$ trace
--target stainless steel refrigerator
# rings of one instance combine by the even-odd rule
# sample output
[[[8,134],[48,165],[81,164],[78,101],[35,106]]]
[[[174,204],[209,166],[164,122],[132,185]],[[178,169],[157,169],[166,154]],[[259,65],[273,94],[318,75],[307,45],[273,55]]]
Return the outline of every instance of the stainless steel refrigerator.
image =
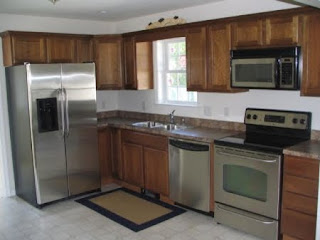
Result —
[[[95,67],[93,63],[83,64],[29,64],[6,68],[6,73],[9,115],[16,190],[17,195],[36,206],[83,193],[99,189],[100,183],[97,136]]]

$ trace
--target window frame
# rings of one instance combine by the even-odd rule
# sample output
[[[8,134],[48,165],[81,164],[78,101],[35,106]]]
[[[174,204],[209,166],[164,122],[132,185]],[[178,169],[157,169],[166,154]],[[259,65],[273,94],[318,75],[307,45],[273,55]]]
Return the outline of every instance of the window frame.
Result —
[[[181,70],[169,70],[169,44],[174,43],[178,43],[187,41],[185,37],[180,37],[178,38],[174,38],[156,41],[155,46],[155,58],[156,68],[155,66],[156,72],[156,76],[157,82],[156,87],[157,85],[156,103],[164,105],[171,105],[194,106],[198,106],[198,95],[195,91],[195,101],[176,101],[168,99],[168,88],[169,88],[166,77],[168,73],[180,73],[185,74],[187,79],[187,69]],[[159,68],[159,62],[163,65]],[[179,88],[179,86],[176,87]],[[158,96],[161,95],[161,97]],[[186,87],[187,89],[187,84]]]

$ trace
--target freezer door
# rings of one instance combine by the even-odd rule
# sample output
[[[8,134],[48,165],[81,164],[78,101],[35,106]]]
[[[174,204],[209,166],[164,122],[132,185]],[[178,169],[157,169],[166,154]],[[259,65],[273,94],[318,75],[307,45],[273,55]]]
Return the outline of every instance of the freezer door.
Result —
[[[36,64],[34,65],[27,65],[27,76],[30,95],[29,99],[31,108],[29,111],[32,124],[32,130],[34,162],[35,177],[37,198],[37,203],[41,204],[68,197],[68,190],[65,151],[62,108],[63,110],[63,97],[61,89],[61,64]]]
[[[100,188],[100,180],[98,156],[97,128],[96,105],[95,65],[91,63],[86,64],[62,64],[62,87],[66,97],[65,119],[66,127],[66,135],[65,139],[66,145],[67,166],[69,189],[70,195],[75,195]]]

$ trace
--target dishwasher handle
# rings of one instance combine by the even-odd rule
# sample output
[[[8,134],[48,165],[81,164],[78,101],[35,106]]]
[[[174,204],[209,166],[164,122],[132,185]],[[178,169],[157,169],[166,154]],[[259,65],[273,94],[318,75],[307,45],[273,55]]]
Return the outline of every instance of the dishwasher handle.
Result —
[[[209,151],[209,147],[208,145],[200,144],[189,142],[188,142],[177,140],[170,139],[169,142],[170,145],[180,149],[191,151],[199,151],[197,152],[204,151]]]

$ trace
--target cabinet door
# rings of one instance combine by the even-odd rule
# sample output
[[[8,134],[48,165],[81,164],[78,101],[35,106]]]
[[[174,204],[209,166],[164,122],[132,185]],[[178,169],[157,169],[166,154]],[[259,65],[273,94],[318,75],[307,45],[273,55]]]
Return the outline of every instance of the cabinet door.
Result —
[[[209,27],[208,32],[208,79],[208,83],[207,90],[211,92],[232,92],[247,91],[245,90],[239,90],[235,88],[231,88],[230,79],[230,61],[231,39],[231,28],[230,24],[216,24]]]
[[[232,47],[234,48],[249,47],[259,47],[263,45],[263,21],[260,19],[251,19],[249,20],[236,22],[232,24]]]
[[[129,143],[123,143],[122,146],[123,165],[124,179],[127,183],[138,186],[139,187],[144,187],[143,163],[143,147],[140,145]]]
[[[112,175],[114,178],[122,180],[123,178],[123,167],[121,155],[121,130],[119,129],[111,129],[111,153],[112,171]]]
[[[299,39],[301,34],[301,29],[300,25],[299,16],[283,16],[279,17],[270,17],[266,19],[266,44],[269,45],[279,45],[281,46],[296,45],[299,43]]]
[[[152,42],[137,42],[135,48],[136,46],[136,74],[137,88],[138,90],[153,89],[153,55]]]
[[[145,184],[145,188],[152,191],[156,193],[160,193],[164,195],[168,196],[169,192],[169,185],[168,180],[169,176],[168,161],[168,157],[167,152],[150,148],[144,147],[144,164]]]
[[[186,35],[186,47],[187,69],[187,87],[188,91],[201,91],[205,90],[207,85],[206,80],[206,73],[207,53],[206,27],[200,27],[196,28],[189,29]]]
[[[13,35],[12,37],[12,55],[13,65],[23,64],[24,62],[37,63],[46,63],[47,61],[46,44],[46,40],[45,36],[36,35],[28,34],[24,34],[22,35]]]
[[[77,57],[77,61],[78,63],[91,62],[93,61],[93,47],[92,40],[90,39],[77,39],[76,42],[77,49],[76,53]]]
[[[319,32],[320,26],[320,14],[315,14],[305,17],[304,22],[304,32],[302,48],[303,54],[303,67],[302,82],[301,95],[308,96],[320,96],[320,63],[319,59],[320,53],[320,30]]]
[[[100,168],[101,186],[103,186],[111,182],[111,178],[112,178],[111,174],[111,170],[110,151],[110,129],[106,128],[107,129],[102,129],[98,131],[98,144],[99,158]]]
[[[48,62],[51,63],[74,63],[76,62],[75,47],[75,41],[72,37],[68,37],[49,36],[47,39],[47,46]]]
[[[134,38],[129,37],[131,38],[124,38],[124,47],[123,45],[124,53],[124,66],[125,78],[124,85],[125,89],[137,89],[136,69],[136,60],[135,55],[136,57],[135,48],[135,42]]]
[[[122,79],[123,74],[122,69],[122,51],[121,47],[122,45],[122,41],[121,36],[112,38],[100,39],[96,39],[95,44],[95,56],[96,68],[97,88],[98,90],[115,89],[121,89],[123,84]]]

